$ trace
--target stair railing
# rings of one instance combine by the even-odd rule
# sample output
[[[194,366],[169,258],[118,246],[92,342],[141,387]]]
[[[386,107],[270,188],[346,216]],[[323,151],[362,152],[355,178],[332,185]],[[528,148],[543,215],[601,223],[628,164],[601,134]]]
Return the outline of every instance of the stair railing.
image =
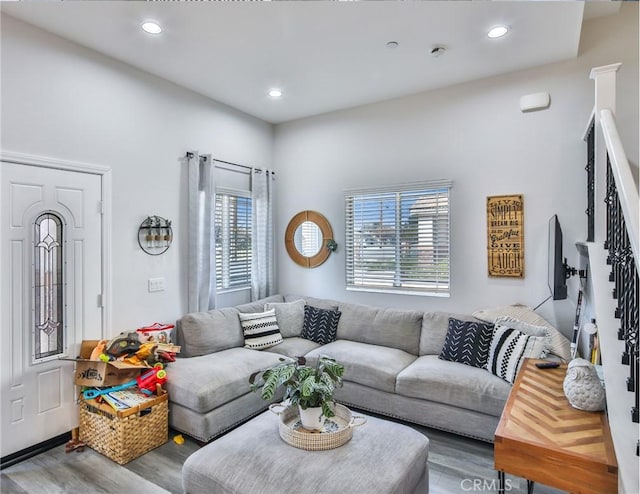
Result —
[[[607,408],[613,441],[619,467],[619,492],[633,492],[638,486],[638,457],[640,453],[639,426],[640,393],[638,387],[640,379],[638,317],[639,278],[640,256],[639,205],[638,190],[616,126],[615,115],[615,87],[616,73],[621,63],[592,69],[591,78],[595,80],[595,106],[585,138],[587,142],[587,245],[593,309],[598,325],[598,332],[607,398]]]

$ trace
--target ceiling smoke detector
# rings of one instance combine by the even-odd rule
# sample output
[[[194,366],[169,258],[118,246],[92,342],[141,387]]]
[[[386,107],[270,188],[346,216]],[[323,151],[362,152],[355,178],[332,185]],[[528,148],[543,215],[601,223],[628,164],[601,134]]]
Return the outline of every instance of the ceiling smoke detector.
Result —
[[[441,46],[434,46],[430,51],[430,55],[435,58],[437,58],[441,56],[445,53],[446,49],[445,47]]]

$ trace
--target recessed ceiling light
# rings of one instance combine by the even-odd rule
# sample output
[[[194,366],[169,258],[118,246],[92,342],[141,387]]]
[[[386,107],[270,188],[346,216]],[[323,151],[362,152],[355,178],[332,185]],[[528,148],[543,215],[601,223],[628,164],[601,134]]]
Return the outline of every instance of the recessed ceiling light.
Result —
[[[282,92],[281,90],[276,88],[271,88],[268,93],[270,97],[275,98],[281,98],[283,93]]]
[[[151,21],[147,21],[142,24],[141,27],[144,31],[150,34],[158,34],[162,32],[162,29],[160,25],[156,23]]]
[[[502,25],[498,25],[493,27],[488,31],[487,35],[488,37],[493,39],[502,37],[502,36],[506,35],[509,30],[510,29],[506,26]]]

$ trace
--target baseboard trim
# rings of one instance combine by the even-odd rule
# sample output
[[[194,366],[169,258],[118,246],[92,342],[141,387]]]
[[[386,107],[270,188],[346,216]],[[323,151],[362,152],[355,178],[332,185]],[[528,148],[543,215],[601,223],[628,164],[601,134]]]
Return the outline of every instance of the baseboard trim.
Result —
[[[8,467],[35,456],[67,442],[71,439],[71,432],[67,432],[42,442],[1,458],[0,459],[0,470]]]

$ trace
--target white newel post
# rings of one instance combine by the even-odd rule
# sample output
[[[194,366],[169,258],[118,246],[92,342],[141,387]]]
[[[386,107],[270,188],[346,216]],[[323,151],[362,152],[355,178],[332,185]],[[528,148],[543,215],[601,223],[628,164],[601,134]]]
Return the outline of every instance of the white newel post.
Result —
[[[615,63],[609,65],[593,68],[589,77],[595,81],[595,105],[594,109],[595,127],[595,179],[594,188],[595,193],[594,232],[594,242],[603,244],[606,239],[606,209],[604,201],[606,194],[606,147],[602,131],[600,126],[601,110],[608,109],[615,115],[616,105],[616,72],[622,63]]]

